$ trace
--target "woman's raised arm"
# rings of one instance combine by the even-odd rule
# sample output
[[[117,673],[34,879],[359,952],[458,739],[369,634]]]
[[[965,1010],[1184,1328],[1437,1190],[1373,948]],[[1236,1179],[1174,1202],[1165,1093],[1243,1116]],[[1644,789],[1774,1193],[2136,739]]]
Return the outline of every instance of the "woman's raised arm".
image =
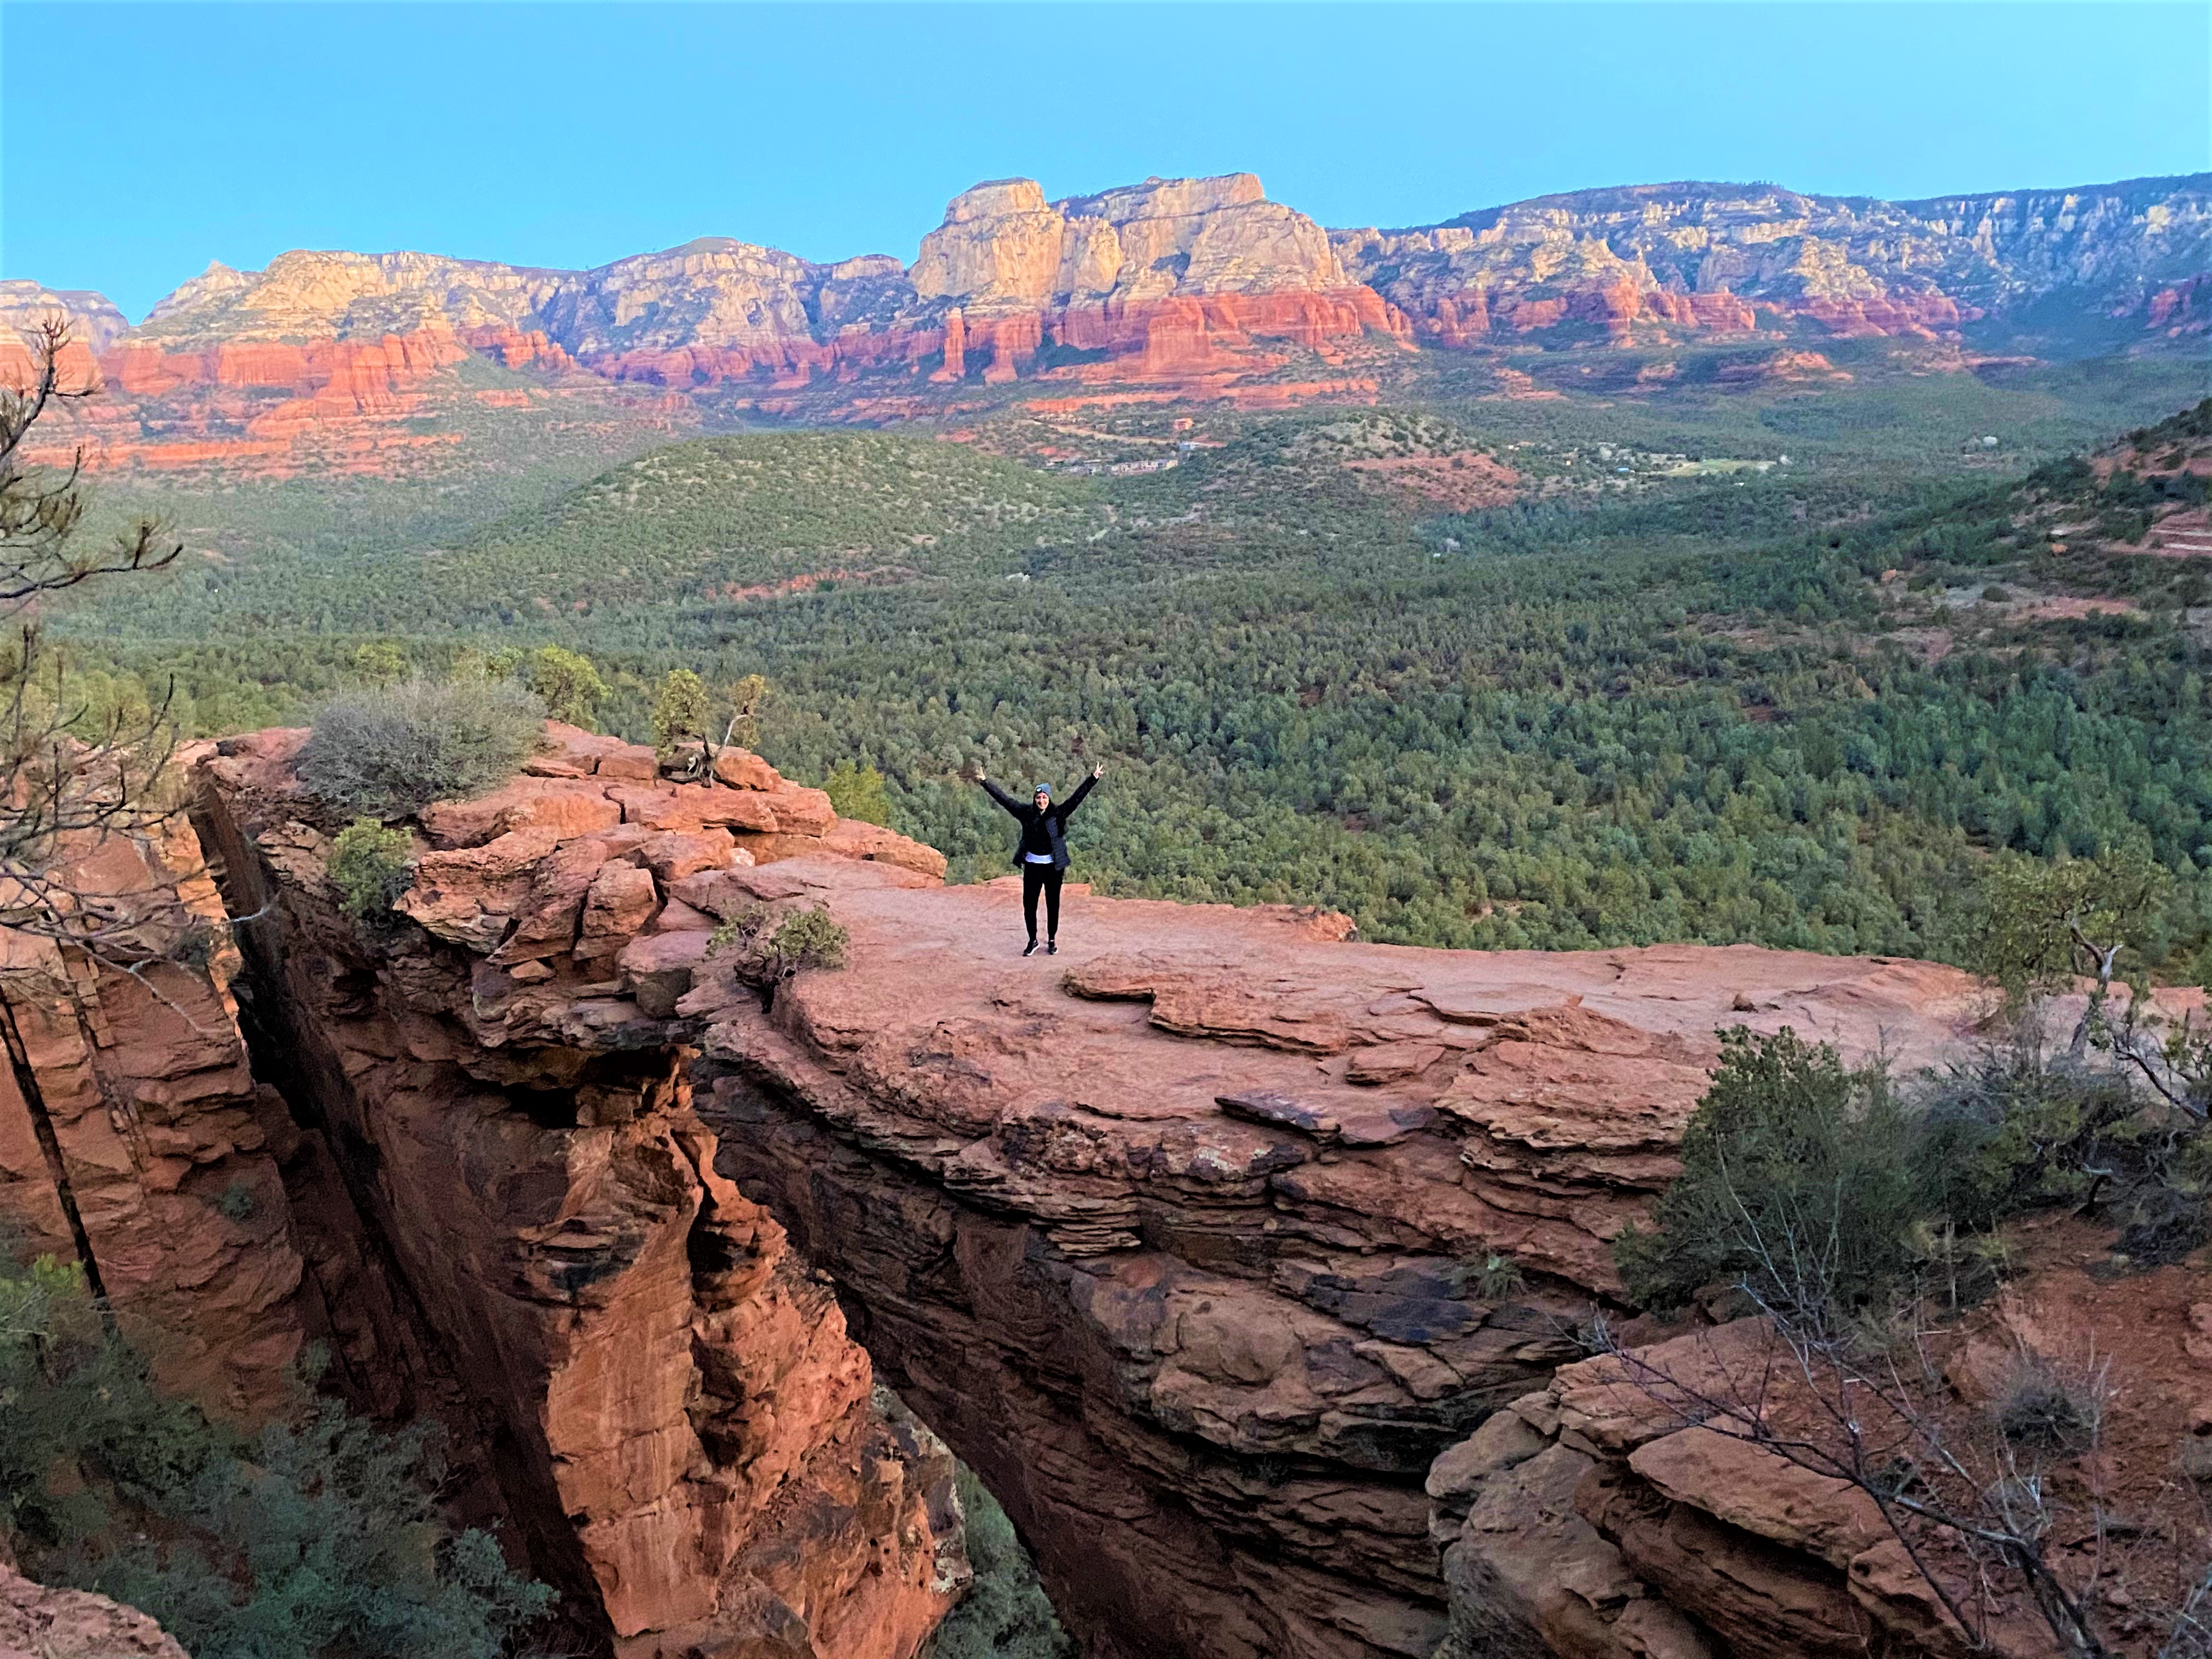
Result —
[[[1080,805],[1095,785],[1103,777],[1103,767],[1102,763],[1094,767],[1092,772],[1076,789],[1060,810],[1060,815],[1063,819]]]

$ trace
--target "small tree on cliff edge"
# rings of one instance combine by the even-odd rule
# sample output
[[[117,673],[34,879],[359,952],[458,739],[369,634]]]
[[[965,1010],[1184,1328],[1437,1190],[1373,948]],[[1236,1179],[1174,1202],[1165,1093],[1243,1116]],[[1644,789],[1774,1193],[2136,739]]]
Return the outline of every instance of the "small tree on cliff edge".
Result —
[[[144,520],[102,544],[83,536],[82,452],[64,469],[34,468],[25,458],[25,445],[40,421],[66,403],[94,395],[96,384],[67,384],[68,325],[53,318],[36,332],[29,385],[0,387],[0,618],[10,636],[0,649],[0,923],[21,932],[76,945],[132,972],[145,957],[149,921],[175,901],[163,892],[111,892],[76,869],[69,854],[117,835],[143,842],[167,811],[159,797],[174,740],[167,695],[144,708],[95,714],[75,694],[64,658],[44,640],[39,611],[46,598],[105,577],[153,572],[172,564],[182,550],[155,520]]]
[[[2171,873],[2139,849],[2106,848],[2092,857],[2041,861],[2014,854],[1999,854],[1982,871],[1969,923],[1961,938],[1964,962],[2000,986],[2015,1013],[2086,982],[2088,993],[2067,1046],[2066,1062],[2080,1068],[2094,1049],[2110,1053],[2131,1067],[2169,1104],[2201,1121],[2212,1115],[2212,1030],[2198,1010],[2163,1011],[2153,998],[2145,963],[2145,940],[2156,928],[2173,882]],[[2115,981],[2128,992],[2115,1013]]]
[[[711,775],[718,750],[728,746],[758,747],[760,711],[769,692],[768,681],[759,674],[749,674],[724,688],[714,689],[691,669],[676,669],[664,677],[657,689],[652,716],[657,750],[666,759],[692,743],[699,744],[694,775]]]

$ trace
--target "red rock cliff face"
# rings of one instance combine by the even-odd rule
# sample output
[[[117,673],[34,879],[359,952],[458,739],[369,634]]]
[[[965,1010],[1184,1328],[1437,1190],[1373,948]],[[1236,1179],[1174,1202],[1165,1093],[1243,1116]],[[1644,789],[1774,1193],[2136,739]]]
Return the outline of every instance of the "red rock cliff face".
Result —
[[[431,939],[374,969],[329,970],[357,948],[335,933],[284,759],[295,738],[264,733],[206,769],[223,809],[288,892],[287,984],[339,1138],[374,1141],[377,1204],[418,1218],[405,1268],[471,1376],[496,1357],[518,1392],[501,1415],[535,1422],[559,1498],[618,1631],[676,1585],[625,1596],[675,1540],[704,1565],[683,1579],[750,1606],[750,1561],[843,1559],[825,1538],[708,1553],[754,1503],[731,1490],[785,1447],[821,1443],[830,1400],[783,1384],[770,1430],[738,1402],[761,1397],[703,1356],[786,1346],[714,1334],[699,1262],[750,1261],[761,1245],[697,1243],[753,1227],[830,1277],[851,1329],[885,1379],[983,1473],[1031,1542],[1060,1611],[1100,1657],[1426,1659],[1450,1627],[1423,1484],[1431,1461],[1500,1407],[1546,1386],[1591,1297],[1616,1291],[1607,1243],[1663,1183],[1723,1022],[1818,1028],[1862,1050],[1886,1038],[1909,1065],[1949,1036],[1972,988],[1948,970],[1741,950],[1486,956],[1358,946],[1327,915],[1072,899],[1060,957],[1021,960],[1006,890],[942,888],[925,848],[828,819],[825,805],[746,761],[714,790],[653,781],[650,754],[580,738],[485,801],[426,811],[416,886],[399,906]],[[712,919],[821,903],[851,933],[849,965],[801,975],[767,1000],[704,950]],[[650,1402],[687,1347],[700,1371],[683,1426]],[[784,1327],[773,1273],[738,1316],[753,1331]],[[788,1305],[828,1324],[828,1291],[798,1273]],[[635,1409],[617,1433],[604,1423],[609,1367]],[[690,1434],[708,1462],[645,1451]],[[660,1354],[642,1376],[613,1344]],[[1485,1285],[1493,1255],[1525,1275]],[[672,1206],[659,1223],[639,1207],[649,1190]]]
[[[1607,1243],[1665,1180],[1721,1022],[1840,1024],[1845,1042],[1870,1047],[1884,1025],[1913,1046],[1939,1041],[1966,987],[1948,971],[1731,950],[1485,956],[1355,945],[1327,916],[1073,899],[1059,957],[1042,967],[1013,956],[1012,897],[1003,890],[862,887],[866,871],[808,862],[761,872],[827,902],[854,933],[854,966],[794,982],[770,1008],[699,989],[701,1114],[720,1130],[722,1166],[783,1217],[804,1250],[830,1267],[878,1365],[988,1479],[1036,1548],[1057,1603],[1102,1655],[1428,1656],[1447,1630],[1421,1482],[1434,1455],[1574,1352],[1571,1334],[1590,1293],[1615,1290]],[[1494,1254],[1520,1263],[1527,1279],[1483,1290],[1482,1264]]]
[[[718,789],[656,781],[650,754],[570,733],[563,750],[485,801],[427,811],[405,945],[368,961],[319,888],[320,836],[285,764],[298,735],[264,734],[206,763],[228,868],[264,871],[287,921],[280,981],[312,1097],[461,1376],[499,1379],[494,1407],[552,1494],[511,1493],[515,1510],[575,1517],[571,1573],[595,1584],[624,1640],[669,1648],[759,1604],[867,1607],[870,1630],[919,1628],[846,1589],[799,1597],[764,1564],[797,1559],[842,1587],[836,1528],[761,1543],[757,1480],[781,1468],[804,1492],[866,1376],[772,1333],[833,1326],[832,1304],[797,1261],[829,1273],[852,1329],[889,1381],[983,1472],[1032,1542],[1062,1612],[1101,1656],[1427,1656],[1448,1631],[1423,1482],[1432,1458],[1567,1359],[1587,1297],[1615,1291],[1607,1242],[1662,1183],[1723,1020],[1820,1026],[1857,1047],[1935,1044],[1970,988],[1946,970],[1732,950],[1481,956],[1357,946],[1328,916],[1073,900],[1060,957],[1018,959],[1005,892],[941,888],[926,849],[830,818],[825,803],[744,761]],[[706,951],[712,919],[817,902],[851,931],[851,963],[762,995]],[[792,1369],[765,1414],[757,1378],[718,1356],[768,1352]],[[879,1578],[924,1589],[915,1550]],[[1526,1277],[1484,1285],[1491,1256],[1510,1256]]]
[[[1236,174],[1213,179],[1165,180],[1048,204],[1035,180],[1014,179],[981,185],[953,200],[940,227],[926,237],[909,276],[918,311],[958,306],[971,356],[979,329],[992,345],[985,380],[1003,382],[1024,374],[1046,344],[1107,354],[1098,378],[1167,380],[1244,368],[1256,341],[1273,339],[1323,354],[1365,335],[1401,336],[1405,325],[1388,305],[1346,277],[1325,234],[1310,219],[1266,198],[1256,177]]]
[[[269,1127],[282,1109],[257,1085],[234,1022],[231,989],[240,963],[223,934],[204,930],[224,914],[189,827],[178,821],[150,848],[116,838],[76,860],[87,890],[112,895],[143,915],[151,957],[136,975],[10,931],[0,930],[0,1028],[10,1062],[0,1077],[0,1213],[31,1251],[79,1262],[153,1360],[159,1380],[230,1416],[251,1420],[275,1406],[307,1333],[297,1295],[303,1273]],[[203,968],[169,959],[196,941],[208,959]],[[174,909],[155,896],[172,882],[183,902]]]
[[[967,1582],[950,1453],[875,1384],[828,1285],[793,1254],[782,1228],[714,1169],[714,1139],[692,1110],[689,1049],[665,1015],[707,942],[658,884],[806,848],[943,868],[933,853],[868,826],[840,826],[820,793],[788,786],[757,761],[725,768],[747,787],[716,788],[713,826],[656,774],[651,752],[570,732],[571,748],[536,763],[549,775],[490,802],[428,813],[416,925],[371,939],[338,914],[320,872],[329,839],[280,764],[303,734],[282,734],[196,756],[198,834],[180,822],[151,850],[111,840],[82,861],[101,891],[142,895],[164,929],[142,975],[106,969],[10,934],[3,1024],[12,1063],[0,1080],[0,1213],[37,1247],[80,1260],[172,1386],[248,1422],[275,1408],[304,1338],[330,1341],[334,1385],[372,1413],[441,1418],[466,1520],[498,1527],[563,1594],[568,1641],[624,1656],[812,1653],[827,1659],[909,1659]],[[486,967],[489,905],[538,895],[508,969]],[[205,848],[243,944],[187,950],[197,923],[224,917]],[[544,1021],[496,1006],[492,985],[535,982]],[[180,876],[185,913],[175,918],[149,896]],[[526,874],[556,854],[542,892]]]
[[[870,1386],[878,1375],[986,1476],[1033,1547],[1057,1605],[1097,1659],[1401,1659],[1524,1654],[1717,1659],[1834,1651],[1833,1630],[1873,1632],[1899,1657],[1924,1651],[1906,1581],[1794,1550],[1787,1486],[1618,1418],[1573,1338],[1590,1304],[1618,1296],[1608,1244],[1668,1180],[1721,1024],[1792,1025],[1913,1068],[1955,1040],[1978,1005],[1973,985],[1949,969],[1734,948],[1480,954],[1363,946],[1328,914],[1070,898],[1059,957],[1018,957],[1014,895],[1002,884],[948,890],[928,848],[834,817],[825,799],[733,752],[709,785],[663,778],[650,751],[562,728],[526,778],[421,813],[404,918],[368,936],[340,916],[322,872],[331,824],[292,778],[300,732],[257,733],[199,761],[201,827],[245,941],[261,1100],[291,1103],[270,1139],[305,1272],[297,1328],[332,1336],[358,1391],[398,1393],[456,1423],[495,1510],[623,1655],[781,1653],[799,1629],[822,1659],[915,1654],[963,1577],[944,1452]],[[820,905],[849,932],[848,963],[763,990],[708,945],[715,923]],[[0,1201],[65,1237],[71,1228],[19,1145]],[[64,1054],[28,1067],[50,1103],[75,1063]],[[155,1181],[85,1183],[87,1202]]]
[[[847,1337],[833,1295],[791,1251],[781,1226],[714,1169],[714,1139],[692,1109],[688,1049],[663,1000],[702,957],[707,934],[679,927],[665,883],[751,860],[726,827],[739,820],[770,855],[783,839],[841,846],[825,803],[758,769],[753,789],[696,790],[735,799],[711,829],[653,774],[651,753],[583,738],[543,765],[555,774],[477,805],[425,813],[426,854],[404,908],[422,924],[375,945],[336,913],[320,873],[329,840],[283,766],[303,734],[265,734],[204,762],[204,817],[234,908],[264,916],[243,930],[292,1095],[330,1142],[343,1184],[489,1438],[505,1501],[543,1571],[604,1616],[620,1655],[752,1655],[803,1631],[816,1653],[904,1659],[917,1650],[965,1579],[949,1457],[926,1431],[876,1405],[867,1356]]]

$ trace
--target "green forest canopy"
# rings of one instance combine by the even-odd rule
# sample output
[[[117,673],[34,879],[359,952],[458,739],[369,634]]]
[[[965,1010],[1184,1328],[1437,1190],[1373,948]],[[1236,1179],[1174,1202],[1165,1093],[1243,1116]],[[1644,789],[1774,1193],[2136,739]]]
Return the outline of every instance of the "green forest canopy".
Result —
[[[2212,967],[2212,712],[2206,704],[2202,575],[2184,561],[2055,551],[2021,520],[2058,496],[2121,538],[2171,496],[2169,485],[2123,477],[2106,483],[2031,445],[1986,456],[1973,433],[2017,406],[2023,428],[2081,440],[2174,404],[2171,365],[2110,382],[2077,364],[2048,385],[1950,376],[1806,398],[1614,411],[1603,404],[1455,405],[1395,426],[1560,481],[1540,503],[1453,514],[1344,467],[1299,433],[1346,412],[1288,418],[1149,477],[1065,477],[920,435],[762,432],[674,445],[463,535],[285,546],[94,601],[69,619],[95,696],[155,696],[173,674],[183,717],[208,732],[295,719],[376,641],[434,674],[465,653],[555,641],[590,655],[610,684],[602,724],[647,736],[652,683],[672,666],[771,680],[763,746],[786,771],[818,783],[842,763],[879,768],[894,824],[946,850],[957,880],[998,873],[1006,829],[962,771],[1067,783],[1097,760],[1110,769],[1076,836],[1079,872],[1108,892],[1334,905],[1377,939],[1462,946],[1572,948],[1674,939],[1941,957],[1977,861],[2003,847],[2044,857],[2139,845],[2177,878],[2147,952],[2170,974]],[[1759,456],[1768,469],[1615,485],[1591,446],[1613,441]],[[2118,608],[2076,615],[2041,598],[2106,593]],[[222,510],[250,518],[256,498],[239,490]]]

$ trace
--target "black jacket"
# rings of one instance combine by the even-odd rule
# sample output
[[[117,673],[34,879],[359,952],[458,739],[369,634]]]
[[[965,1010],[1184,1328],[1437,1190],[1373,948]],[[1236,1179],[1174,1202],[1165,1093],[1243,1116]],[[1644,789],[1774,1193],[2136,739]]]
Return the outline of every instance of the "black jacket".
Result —
[[[1063,835],[1064,822],[1080,805],[1097,779],[1087,776],[1066,801],[1055,801],[1041,814],[1031,801],[1018,800],[987,778],[982,785],[1000,805],[1026,829],[1040,821],[1049,845],[1054,868],[1066,870],[1070,861]],[[1018,870],[1024,862],[1021,842],[1018,840],[1012,863]]]

